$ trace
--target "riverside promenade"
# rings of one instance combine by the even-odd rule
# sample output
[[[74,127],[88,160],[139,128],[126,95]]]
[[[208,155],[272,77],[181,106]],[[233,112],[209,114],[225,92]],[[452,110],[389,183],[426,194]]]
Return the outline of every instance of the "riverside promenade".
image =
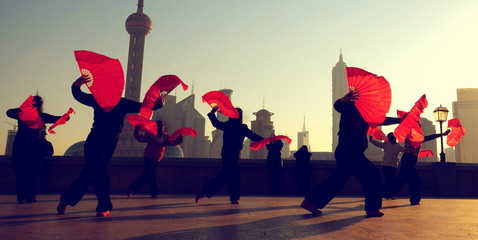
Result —
[[[248,195],[242,196],[239,205],[230,205],[226,195],[219,195],[209,199],[204,198],[198,204],[194,203],[194,195],[160,195],[154,199],[146,195],[133,195],[132,199],[124,195],[112,194],[114,209],[109,217],[95,217],[96,200],[94,195],[88,194],[76,207],[68,207],[65,215],[58,215],[56,211],[59,195],[38,195],[40,202],[28,204],[17,204],[13,194],[0,195],[0,239],[206,239],[210,240],[249,239],[421,239],[478,239],[478,199],[451,199],[423,198],[420,206],[411,206],[406,198],[382,201],[384,216],[380,218],[364,218],[364,202],[362,197],[337,197],[323,210],[323,216],[314,216],[299,207],[303,197],[293,196],[283,196],[277,197]]]

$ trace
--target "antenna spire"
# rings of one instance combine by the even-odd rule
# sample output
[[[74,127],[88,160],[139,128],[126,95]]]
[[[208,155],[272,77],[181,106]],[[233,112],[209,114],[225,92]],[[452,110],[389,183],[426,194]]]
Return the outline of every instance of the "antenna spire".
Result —
[[[137,13],[143,13],[144,1],[142,0],[138,0],[138,4]]]
[[[305,132],[305,116],[304,114],[303,125],[303,130],[301,131]]]

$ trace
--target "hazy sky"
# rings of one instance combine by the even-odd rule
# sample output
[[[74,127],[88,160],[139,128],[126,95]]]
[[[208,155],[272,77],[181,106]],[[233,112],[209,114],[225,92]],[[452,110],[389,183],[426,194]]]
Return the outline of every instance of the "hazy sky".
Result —
[[[431,0],[397,1],[370,0],[366,1],[297,0],[293,1],[229,0],[216,1],[170,0],[144,0],[144,11],[153,21],[153,30],[146,38],[142,87],[142,96],[160,75],[175,74],[195,89],[197,109],[205,116],[210,110],[209,106],[201,101],[201,96],[208,91],[229,88],[233,90],[232,103],[244,110],[245,121],[250,127],[250,121],[256,119],[253,114],[264,107],[274,113],[272,119],[277,134],[287,134],[293,141],[291,149],[296,149],[297,132],[301,130],[305,115],[312,151],[331,151],[332,123],[331,70],[338,60],[341,49],[346,65],[362,68],[386,78],[390,83],[392,90],[392,106],[389,115],[394,117],[396,109],[409,110],[422,94],[427,94],[429,105],[423,116],[433,120],[433,109],[441,104],[451,109],[451,102],[456,100],[456,88],[478,88],[475,74],[478,52],[478,0],[441,1]],[[67,124],[56,128],[57,133],[46,136],[53,143],[56,155],[62,155],[70,145],[85,139],[91,127],[93,110],[76,102],[71,95],[70,85],[80,75],[73,50],[90,50],[118,59],[126,69],[129,41],[124,25],[126,18],[137,10],[137,0],[90,0],[74,1],[52,0],[1,0],[0,5],[0,64],[1,74],[0,111],[4,113],[7,109],[19,107],[28,95],[38,92],[44,97],[44,112],[60,115],[72,107],[77,111]],[[15,121],[0,113],[0,154],[4,153],[7,131]],[[177,90],[178,101],[192,93]],[[211,124],[206,121],[206,132],[210,136]]]

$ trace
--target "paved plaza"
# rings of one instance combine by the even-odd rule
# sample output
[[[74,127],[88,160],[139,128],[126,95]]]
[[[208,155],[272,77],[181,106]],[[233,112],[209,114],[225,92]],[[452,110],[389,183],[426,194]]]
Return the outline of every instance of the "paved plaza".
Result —
[[[302,197],[242,196],[240,205],[229,205],[228,196],[221,195],[208,199],[202,199],[198,204],[194,204],[194,195],[159,195],[155,200],[146,195],[135,195],[129,200],[126,195],[112,195],[114,209],[108,217],[95,217],[96,200],[94,195],[87,195],[76,207],[68,207],[65,215],[55,213],[59,195],[38,195],[40,202],[29,204],[17,204],[14,195],[0,195],[0,239],[209,239],[341,239],[478,239],[478,199],[423,199],[421,206],[410,206],[408,199],[384,200],[383,205],[384,218],[365,218],[363,197],[340,197],[335,199],[324,209],[322,216],[313,216],[299,207]]]

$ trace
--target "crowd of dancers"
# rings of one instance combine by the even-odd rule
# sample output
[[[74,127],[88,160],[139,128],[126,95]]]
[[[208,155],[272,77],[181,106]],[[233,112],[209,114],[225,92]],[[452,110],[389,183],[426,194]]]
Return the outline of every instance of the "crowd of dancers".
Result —
[[[330,177],[308,192],[310,169],[309,163],[311,156],[306,146],[302,146],[294,155],[297,160],[296,170],[300,188],[299,192],[306,195],[300,206],[314,215],[322,214],[321,210],[336,196],[353,174],[363,187],[365,198],[365,217],[381,217],[382,198],[393,199],[402,186],[407,182],[410,195],[410,205],[419,205],[421,200],[420,179],[415,169],[421,146],[412,146],[407,138],[403,146],[397,143],[393,133],[388,134],[389,142],[381,142],[367,137],[369,125],[354,104],[360,96],[357,90],[352,90],[334,103],[334,109],[341,114],[338,136],[339,142],[335,150],[336,165]],[[114,153],[127,113],[140,113],[142,103],[123,98],[109,111],[105,111],[92,94],[84,93],[80,87],[92,80],[86,75],[82,75],[71,86],[72,95],[79,102],[93,109],[94,115],[92,127],[84,146],[85,166],[78,178],[61,194],[57,210],[58,214],[64,214],[68,206],[73,207],[80,201],[92,184],[97,199],[96,216],[101,217],[108,216],[113,207],[110,197],[110,182],[108,164]],[[209,198],[216,194],[227,183],[231,204],[239,204],[241,187],[240,171],[237,165],[241,158],[241,151],[246,137],[253,141],[260,141],[265,138],[253,132],[243,122],[241,108],[235,108],[238,117],[230,117],[226,122],[218,121],[216,114],[220,107],[216,106],[207,114],[211,123],[215,128],[223,131],[223,144],[221,152],[222,168],[218,175],[205,185],[199,188],[195,198],[196,204],[205,197]],[[38,165],[45,156],[53,154],[51,146],[45,148],[45,131],[41,128],[32,128],[20,117],[23,109],[15,108],[7,111],[8,117],[18,120],[18,130],[13,147],[12,160],[16,176],[17,196],[18,203],[37,202],[36,191],[36,179],[38,175]],[[172,139],[164,130],[164,122],[156,121],[157,134],[152,134],[136,126],[134,135],[138,141],[147,143],[144,153],[145,172],[130,186],[126,195],[130,197],[148,183],[151,196],[156,197],[159,193],[156,181],[156,168],[163,155],[165,147],[181,144],[183,140],[182,136]],[[280,190],[282,159],[281,151],[283,146],[282,140],[270,141],[266,146],[268,150],[267,162],[270,180],[270,194],[278,194]],[[382,172],[364,154],[369,142],[384,150],[382,170],[386,182],[382,186]],[[34,96],[33,106],[44,123],[54,123],[62,117],[43,113],[42,97]],[[402,118],[387,117],[380,125],[400,124]],[[156,110],[164,106],[164,98],[157,98],[152,109]],[[436,134],[424,137],[425,142],[450,133],[448,131],[442,134]],[[403,154],[399,162],[399,152]]]

